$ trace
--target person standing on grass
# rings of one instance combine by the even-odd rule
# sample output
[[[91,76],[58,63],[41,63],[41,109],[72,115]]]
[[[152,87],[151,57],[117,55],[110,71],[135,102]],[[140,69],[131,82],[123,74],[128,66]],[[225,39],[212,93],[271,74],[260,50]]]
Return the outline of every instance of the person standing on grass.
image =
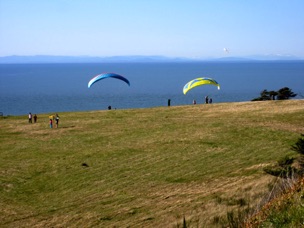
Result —
[[[53,120],[51,118],[49,124],[50,124],[50,128],[53,128]]]
[[[56,123],[56,128],[58,128],[59,124],[59,116],[60,115],[56,114],[56,119],[55,117]]]
[[[32,123],[32,116],[31,111],[28,116],[29,120],[29,123]]]
[[[205,104],[208,104],[209,100],[209,97],[207,95],[205,98]]]
[[[35,113],[34,118],[34,123],[38,122],[37,121],[37,115]]]

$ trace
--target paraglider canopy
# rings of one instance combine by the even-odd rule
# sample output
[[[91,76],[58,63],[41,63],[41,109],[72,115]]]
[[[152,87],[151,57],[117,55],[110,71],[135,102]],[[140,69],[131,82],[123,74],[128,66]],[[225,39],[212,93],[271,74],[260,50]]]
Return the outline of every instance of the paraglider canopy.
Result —
[[[89,88],[95,83],[98,81],[102,80],[103,79],[110,78],[114,78],[119,79],[125,82],[130,86],[130,84],[129,80],[122,76],[118,74],[114,73],[105,73],[97,75],[90,80],[88,84],[88,88]]]
[[[204,77],[202,78],[197,78],[190,81],[183,87],[183,93],[185,94],[190,90],[198,86],[210,84],[210,85],[214,85],[218,87],[219,90],[220,88],[220,84],[219,86],[218,82],[211,78]]]
[[[223,48],[223,50],[225,53],[229,53],[229,49],[227,48]]]

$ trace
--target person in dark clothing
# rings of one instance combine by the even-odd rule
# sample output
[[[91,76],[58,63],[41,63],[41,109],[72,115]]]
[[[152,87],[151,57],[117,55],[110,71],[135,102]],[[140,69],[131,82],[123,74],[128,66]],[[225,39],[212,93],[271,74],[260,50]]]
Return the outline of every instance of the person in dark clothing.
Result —
[[[206,96],[205,99],[205,103],[208,104],[209,100],[208,96]]]
[[[37,121],[37,117],[38,118],[36,114],[34,116],[34,123],[38,122]]]
[[[60,115],[56,114],[56,119],[55,117],[56,123],[56,128],[58,128],[59,124],[59,116]]]

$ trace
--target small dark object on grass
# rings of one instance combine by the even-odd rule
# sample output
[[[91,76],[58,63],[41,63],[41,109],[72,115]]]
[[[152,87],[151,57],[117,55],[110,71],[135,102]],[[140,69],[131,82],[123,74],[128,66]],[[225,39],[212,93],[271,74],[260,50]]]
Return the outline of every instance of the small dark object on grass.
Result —
[[[82,166],[85,167],[89,167],[89,165],[85,163],[82,163]]]

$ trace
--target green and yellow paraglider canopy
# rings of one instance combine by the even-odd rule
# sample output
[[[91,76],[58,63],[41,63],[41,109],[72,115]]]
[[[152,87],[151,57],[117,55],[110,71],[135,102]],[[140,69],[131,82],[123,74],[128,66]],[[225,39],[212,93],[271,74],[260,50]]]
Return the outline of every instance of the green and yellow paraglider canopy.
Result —
[[[202,78],[197,78],[190,81],[183,87],[183,93],[185,94],[190,90],[198,86],[210,84],[210,85],[214,85],[218,87],[219,90],[220,88],[220,84],[219,86],[218,82],[211,78],[204,77]]]

